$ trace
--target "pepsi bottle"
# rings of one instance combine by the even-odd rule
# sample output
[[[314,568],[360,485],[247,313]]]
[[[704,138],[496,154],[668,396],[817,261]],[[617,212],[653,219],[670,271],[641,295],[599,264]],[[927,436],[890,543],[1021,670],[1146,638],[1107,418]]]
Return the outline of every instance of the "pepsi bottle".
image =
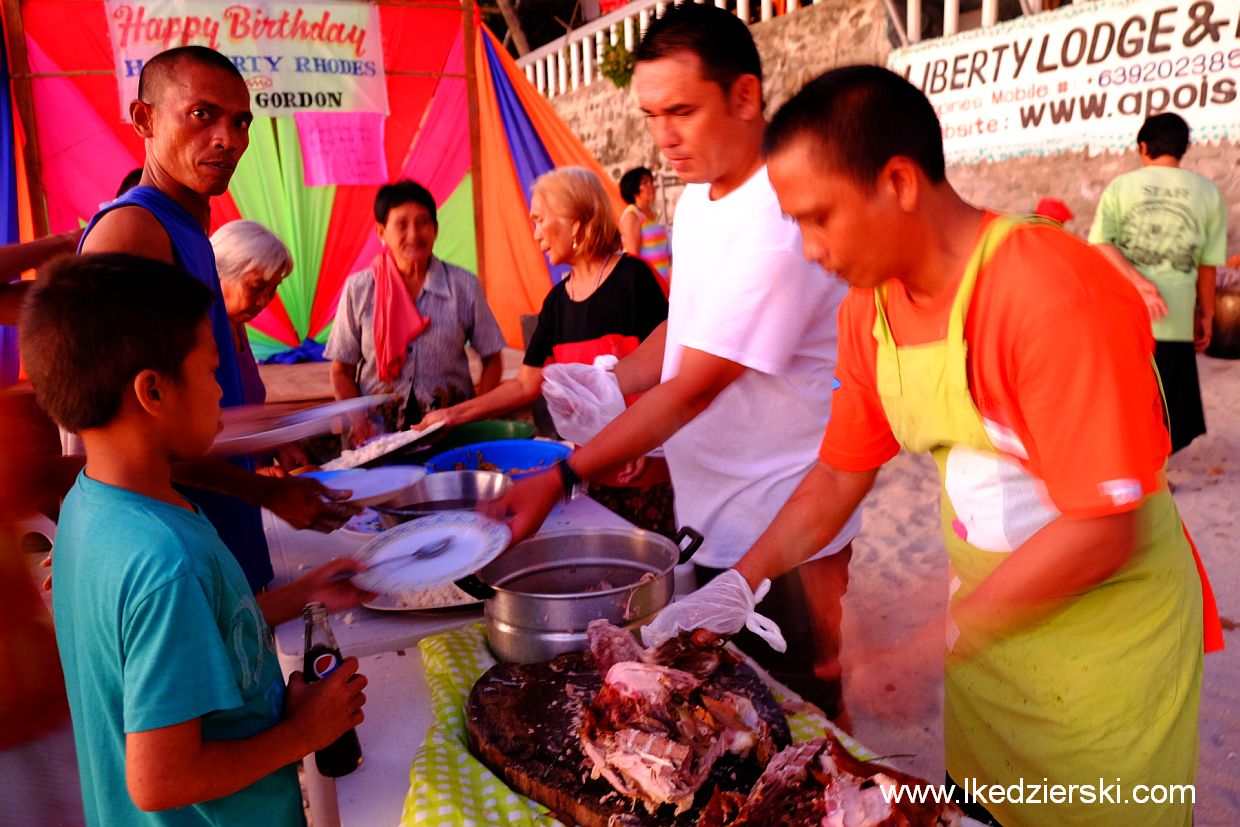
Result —
[[[341,664],[342,657],[329,624],[326,606],[321,602],[307,604],[302,610],[305,624],[304,639],[304,667],[303,672],[305,683],[313,683],[327,676]],[[362,762],[361,746],[355,729],[350,729],[329,746],[316,752],[315,760],[319,773],[327,777],[341,777],[354,771]]]

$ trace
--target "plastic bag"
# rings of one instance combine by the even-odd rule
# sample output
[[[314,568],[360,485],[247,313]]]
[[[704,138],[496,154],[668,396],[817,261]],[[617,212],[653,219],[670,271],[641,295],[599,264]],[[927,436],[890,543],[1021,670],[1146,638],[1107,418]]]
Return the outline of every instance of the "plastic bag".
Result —
[[[595,359],[593,365],[579,364],[553,364],[544,368],[542,392],[557,430],[561,437],[578,445],[586,444],[625,409],[625,402],[616,377],[612,370],[618,360],[615,356],[605,355]]]

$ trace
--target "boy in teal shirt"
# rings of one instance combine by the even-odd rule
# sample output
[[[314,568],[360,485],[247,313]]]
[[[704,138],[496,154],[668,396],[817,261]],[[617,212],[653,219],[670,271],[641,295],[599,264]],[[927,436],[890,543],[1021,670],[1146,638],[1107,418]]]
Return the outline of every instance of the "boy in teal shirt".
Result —
[[[1213,322],[1216,267],[1225,263],[1228,210],[1216,184],[1179,164],[1189,145],[1189,126],[1178,114],[1164,113],[1147,118],[1137,135],[1142,167],[1114,178],[1102,194],[1088,241],[1098,246],[1136,286],[1150,309],[1156,346],[1155,358],[1166,395],[1173,454],[1206,431],[1194,354],[1208,347]]]
[[[87,822],[92,825],[300,825],[304,820],[294,762],[361,723],[365,681],[352,658],[324,680],[308,686],[296,672],[284,687],[269,626],[294,618],[305,603],[318,600],[336,611],[356,604],[367,595],[335,576],[358,568],[352,560],[336,560],[292,584],[255,598],[238,564],[202,513],[171,485],[172,463],[204,456],[219,430],[218,358],[207,313],[213,295],[177,267],[125,254],[100,254],[59,262],[34,287],[23,316],[21,347],[39,402],[58,423],[83,437],[88,464],[62,506],[53,569],[55,626],[74,726]]]

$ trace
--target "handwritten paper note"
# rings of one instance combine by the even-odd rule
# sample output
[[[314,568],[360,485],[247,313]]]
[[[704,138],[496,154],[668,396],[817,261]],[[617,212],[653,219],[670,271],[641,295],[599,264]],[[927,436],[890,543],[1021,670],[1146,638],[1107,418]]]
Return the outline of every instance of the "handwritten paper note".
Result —
[[[306,186],[355,185],[377,185],[389,182],[384,145],[384,115],[376,113],[298,112],[294,117],[298,128]]]

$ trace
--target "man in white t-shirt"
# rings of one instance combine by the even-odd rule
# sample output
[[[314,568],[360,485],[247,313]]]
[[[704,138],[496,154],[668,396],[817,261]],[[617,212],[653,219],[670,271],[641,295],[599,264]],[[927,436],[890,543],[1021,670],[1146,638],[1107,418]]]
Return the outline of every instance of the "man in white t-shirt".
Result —
[[[847,288],[803,257],[798,226],[783,217],[760,155],[763,120],[760,58],[747,27],[734,16],[711,5],[670,6],[650,27],[637,52],[634,86],[654,140],[687,186],[676,209],[673,243],[676,276],[672,282],[669,319],[614,370],[623,393],[645,392],[644,396],[553,473],[520,483],[509,497],[515,540],[537,529],[560,494],[580,478],[595,479],[664,444],[674,489],[678,522],[703,532],[705,542],[694,558],[701,583],[733,565],[762,532],[813,465],[829,414],[836,353],[836,312]],[[850,541],[859,529],[859,512],[819,556],[776,581],[763,610],[783,628],[790,650],[782,656],[763,644],[747,645],[744,631],[736,641],[780,679],[836,717],[842,712],[838,664],[840,600],[846,588]],[[744,587],[750,612],[758,599]]]

